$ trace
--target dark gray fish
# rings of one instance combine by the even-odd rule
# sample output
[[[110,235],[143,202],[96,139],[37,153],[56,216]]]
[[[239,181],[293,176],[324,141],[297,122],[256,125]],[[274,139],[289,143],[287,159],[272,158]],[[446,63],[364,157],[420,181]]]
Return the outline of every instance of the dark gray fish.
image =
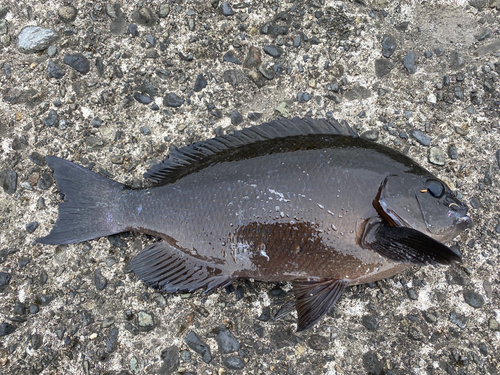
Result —
[[[460,254],[444,245],[471,224],[466,205],[459,201],[444,183],[403,154],[379,144],[360,139],[348,125],[332,121],[295,118],[291,120],[281,119],[175,150],[162,162],[147,172],[144,176],[158,185],[149,189],[135,190],[68,161],[52,156],[46,157],[64,201],[60,203],[58,219],[50,234],[37,241],[46,244],[65,244],[79,242],[126,231],[147,233],[162,239],[141,251],[131,262],[132,269],[144,283],[166,292],[192,291],[202,288],[207,292],[230,283],[237,278],[252,278],[265,281],[291,281],[293,285],[299,319],[298,331],[308,329],[327,312],[339,298],[346,286],[370,282],[389,277],[415,264],[447,264],[462,259]]]

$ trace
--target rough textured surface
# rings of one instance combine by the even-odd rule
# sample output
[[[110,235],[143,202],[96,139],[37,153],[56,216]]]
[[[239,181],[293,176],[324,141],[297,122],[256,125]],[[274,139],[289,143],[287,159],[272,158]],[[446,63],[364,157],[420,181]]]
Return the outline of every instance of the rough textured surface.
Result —
[[[224,373],[244,374],[499,374],[499,196],[500,135],[498,74],[500,73],[499,18],[497,1],[392,2],[387,0],[343,1],[252,2],[0,2],[0,372],[5,374],[68,374]],[[141,175],[169,149],[283,116],[334,117],[348,121],[357,130],[410,156],[445,180],[474,208],[470,210],[476,225],[449,244],[460,248],[464,263],[451,267],[415,268],[391,279],[348,289],[328,317],[310,331],[295,334],[295,311],[277,321],[271,319],[290,295],[290,285],[241,281],[207,296],[198,293],[163,296],[139,283],[127,263],[152,239],[147,236],[123,234],[71,246],[42,246],[32,242],[53,227],[59,198],[49,169],[37,155],[60,155],[134,187],[147,186]],[[85,76],[64,64],[64,56],[81,52]],[[412,52],[418,69],[410,75],[402,60]],[[42,27],[43,37],[20,33],[26,27]],[[222,323],[233,338],[221,342]],[[201,355],[186,337],[198,337]],[[237,353],[218,342],[240,344]],[[243,65],[223,60],[228,53]],[[265,46],[275,46],[278,53],[265,52]]]

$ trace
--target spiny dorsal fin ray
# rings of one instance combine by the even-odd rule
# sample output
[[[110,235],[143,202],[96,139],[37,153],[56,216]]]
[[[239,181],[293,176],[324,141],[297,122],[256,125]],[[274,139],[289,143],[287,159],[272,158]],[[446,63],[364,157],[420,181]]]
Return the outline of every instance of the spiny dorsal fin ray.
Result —
[[[225,135],[204,141],[195,143],[170,152],[166,159],[154,166],[144,174],[145,178],[158,184],[166,184],[172,182],[185,175],[218,162],[233,160],[245,157],[251,157],[252,153],[258,156],[266,153],[266,149],[254,147],[261,142],[296,136],[315,135],[341,135],[353,137],[357,137],[356,133],[348,126],[346,122],[340,123],[334,119],[329,120],[321,119],[316,120],[309,117],[301,119],[297,117],[292,119],[281,118],[236,132],[232,135]]]

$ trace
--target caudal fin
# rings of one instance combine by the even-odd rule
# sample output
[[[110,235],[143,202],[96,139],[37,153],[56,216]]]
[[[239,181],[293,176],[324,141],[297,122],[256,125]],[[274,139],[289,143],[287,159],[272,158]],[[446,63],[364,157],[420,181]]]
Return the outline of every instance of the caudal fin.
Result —
[[[37,242],[44,244],[64,244],[75,243],[110,235],[126,230],[113,220],[114,203],[118,194],[126,186],[93,172],[88,169],[63,159],[52,156],[46,156],[46,161],[54,173],[59,193],[63,195],[63,201],[59,205],[59,214],[55,225],[48,236],[37,239]]]

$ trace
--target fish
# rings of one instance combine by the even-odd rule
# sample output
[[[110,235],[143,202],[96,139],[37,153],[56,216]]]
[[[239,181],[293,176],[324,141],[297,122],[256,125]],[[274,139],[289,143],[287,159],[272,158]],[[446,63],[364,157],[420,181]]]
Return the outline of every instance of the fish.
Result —
[[[467,206],[459,200],[445,183],[404,154],[375,142],[363,139],[344,121],[295,117],[291,119],[282,118],[173,150],[163,161],[153,166],[143,176],[154,184],[144,189],[134,189],[66,160],[53,156],[46,156],[46,160],[54,175],[61,198],[57,219],[49,234],[37,239],[38,243],[56,245],[82,242],[127,231],[145,233],[160,239],[145,247],[130,262],[131,268],[142,282],[165,293],[203,289],[207,294],[240,278],[292,284],[298,318],[297,331],[304,331],[314,326],[334,305],[347,287],[388,278],[415,265],[447,265],[461,260],[460,251],[444,245],[472,225]]]

